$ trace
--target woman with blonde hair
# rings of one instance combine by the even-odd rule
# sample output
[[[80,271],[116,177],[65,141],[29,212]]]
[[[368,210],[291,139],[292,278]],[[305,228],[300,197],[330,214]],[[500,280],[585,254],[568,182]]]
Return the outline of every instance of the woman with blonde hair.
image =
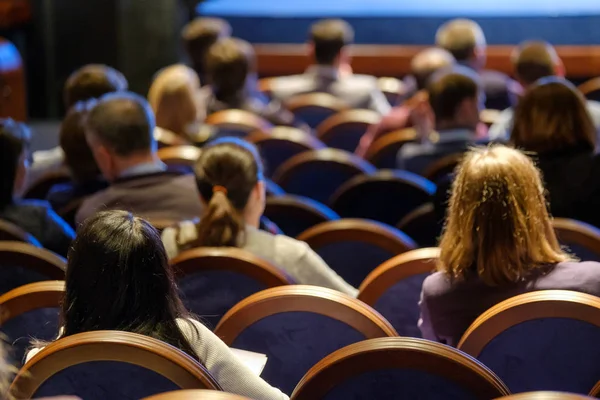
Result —
[[[445,226],[440,245],[441,250],[438,271],[424,280],[421,297],[421,317],[419,325],[424,338],[455,346],[469,325],[484,311],[503,300],[529,291],[551,289],[573,290],[600,296],[600,264],[595,262],[580,263],[562,250],[555,235],[546,205],[540,173],[529,158],[520,151],[503,146],[494,146],[484,149],[474,149],[467,153],[459,168],[454,182]]]

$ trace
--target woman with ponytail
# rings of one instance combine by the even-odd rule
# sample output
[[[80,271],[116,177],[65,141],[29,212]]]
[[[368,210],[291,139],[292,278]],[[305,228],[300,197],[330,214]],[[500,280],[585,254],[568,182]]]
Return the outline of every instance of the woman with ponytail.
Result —
[[[169,257],[174,257],[181,251],[197,247],[239,247],[251,252],[279,266],[298,283],[327,287],[355,296],[358,292],[340,277],[305,243],[283,235],[273,235],[258,229],[260,219],[265,208],[265,187],[263,175],[263,166],[255,147],[239,139],[229,137],[217,140],[204,147],[195,169],[197,184],[204,207],[204,212],[199,221],[187,221],[180,223],[177,227],[165,229],[162,238]]]

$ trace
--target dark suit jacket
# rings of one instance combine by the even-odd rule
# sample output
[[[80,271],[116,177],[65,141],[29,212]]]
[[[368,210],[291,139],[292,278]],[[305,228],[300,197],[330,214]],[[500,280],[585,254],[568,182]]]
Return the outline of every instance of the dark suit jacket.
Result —
[[[80,198],[88,196],[108,187],[108,183],[102,178],[83,183],[68,182],[54,185],[48,193],[46,200],[49,202],[53,209],[59,212],[66,206],[73,201]]]

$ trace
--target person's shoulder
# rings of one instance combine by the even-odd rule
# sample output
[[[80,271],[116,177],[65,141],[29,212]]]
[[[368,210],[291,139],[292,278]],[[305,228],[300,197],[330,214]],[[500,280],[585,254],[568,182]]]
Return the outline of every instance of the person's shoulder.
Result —
[[[369,75],[357,74],[352,74],[339,81],[342,82],[349,87],[356,91],[361,91],[370,92],[375,90],[379,90],[377,83],[377,79],[373,76]]]
[[[274,235],[265,231],[253,228],[249,228],[247,231],[250,239],[252,242],[254,247],[274,249],[274,255],[277,263],[281,263],[284,261],[293,261],[298,259],[305,255],[310,249],[306,243],[282,234]]]
[[[446,293],[451,290],[452,286],[452,282],[450,281],[449,277],[446,273],[441,271],[437,271],[427,276],[423,282],[422,289],[424,297],[435,297]]]

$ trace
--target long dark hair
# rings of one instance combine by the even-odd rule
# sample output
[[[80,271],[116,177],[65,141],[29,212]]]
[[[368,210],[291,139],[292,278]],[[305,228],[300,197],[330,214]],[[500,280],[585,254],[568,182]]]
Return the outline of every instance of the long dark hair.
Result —
[[[30,132],[26,125],[16,122],[10,119],[0,119],[0,209],[12,203],[14,194],[14,188],[20,156],[25,151],[29,151]]]
[[[108,211],[99,213],[85,221],[81,227],[69,253],[66,277],[66,292],[62,307],[61,316],[64,330],[63,337],[79,333],[100,330],[121,330],[150,336],[170,344],[197,358],[198,356],[178,327],[176,319],[189,317],[177,293],[177,289],[159,233],[148,222],[125,211]]]
[[[253,145],[236,138],[223,138],[215,141],[203,148],[201,155],[195,167],[197,185],[201,196],[208,205],[205,209],[197,226],[198,239],[192,244],[193,247],[206,246],[216,247],[227,246],[238,246],[239,235],[245,231],[245,224],[242,212],[246,206],[252,191],[258,182],[263,180],[263,166],[257,151]]]

